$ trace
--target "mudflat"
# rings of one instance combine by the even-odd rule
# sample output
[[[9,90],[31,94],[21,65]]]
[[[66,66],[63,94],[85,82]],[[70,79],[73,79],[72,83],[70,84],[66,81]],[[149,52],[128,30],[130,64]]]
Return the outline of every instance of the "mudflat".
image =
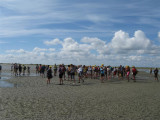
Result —
[[[112,78],[111,80],[106,80],[102,84],[99,79],[93,79],[87,78],[84,83],[78,83],[78,79],[76,76],[76,84],[73,84],[73,81],[64,81],[64,85],[59,85],[59,80],[58,76],[54,76],[51,80],[51,84],[47,85],[46,78],[42,78],[41,76],[30,76],[14,77],[6,81],[14,84],[14,87],[6,88],[0,88],[0,119],[3,120],[160,120],[160,83],[154,80],[154,77],[144,72],[139,72],[137,76],[137,82],[133,82],[130,78],[130,83],[125,79]]]

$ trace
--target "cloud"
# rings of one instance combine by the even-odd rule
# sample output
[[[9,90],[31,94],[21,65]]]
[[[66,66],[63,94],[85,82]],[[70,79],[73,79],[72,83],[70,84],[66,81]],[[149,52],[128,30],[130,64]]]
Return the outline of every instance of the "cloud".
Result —
[[[96,38],[94,38],[84,37],[81,41],[81,42],[86,43],[90,45],[91,49],[95,49],[99,54],[107,55],[112,54],[131,54],[140,54],[149,53],[154,53],[153,49],[154,50],[157,49],[155,45],[154,47],[151,43],[151,40],[148,39],[143,31],[139,30],[135,31],[134,36],[132,37],[129,36],[129,34],[121,30],[120,30],[116,32],[115,33],[111,41],[107,43],[106,42],[106,41]]]
[[[81,41],[85,43],[90,43],[91,48],[97,50],[97,52],[101,54],[106,54],[104,53],[108,54],[109,53],[108,48],[105,41],[101,40],[97,38],[93,38],[85,37],[84,38],[83,37]]]
[[[148,2],[143,3],[146,5],[141,5],[142,2],[123,2],[125,1],[118,2],[118,5],[113,3],[109,1],[98,2],[96,1],[92,2],[88,0],[85,3],[81,2],[74,2],[66,1],[62,0],[61,2],[57,0],[29,0],[25,1],[17,0],[1,0],[0,6],[3,12],[1,16],[0,23],[0,37],[16,37],[35,35],[51,36],[55,35],[60,36],[60,35],[65,37],[68,36],[74,37],[73,31],[76,35],[82,36],[78,34],[86,34],[84,36],[91,36],[98,37],[103,35],[100,33],[104,32],[109,31],[109,33],[113,33],[111,31],[115,31],[115,26],[124,25],[127,23],[128,26],[132,25],[136,26],[141,23],[142,24],[145,20],[148,21],[149,26],[158,26],[159,21],[154,18],[146,17],[144,16],[152,16],[159,15],[159,10],[146,9],[151,7],[147,5]],[[88,31],[92,35],[86,35]],[[97,36],[94,34],[101,34],[101,35]],[[144,6],[140,8],[136,6]],[[144,8],[143,12],[140,11]],[[74,26],[68,26],[68,24]],[[129,21],[127,20],[129,16]],[[152,20],[147,20],[149,18]],[[150,12],[150,14],[147,13]],[[107,35],[104,36],[107,37]]]
[[[35,47],[33,50],[33,52],[37,53],[38,52],[43,52],[47,51],[47,49]]]
[[[134,36],[132,37],[129,36],[129,34],[121,30],[116,32],[115,32],[114,36],[110,43],[109,42],[107,46],[109,50],[109,52],[110,50],[112,54],[127,54],[129,53],[134,54],[139,53],[143,53],[148,50],[149,50],[154,46],[151,43],[151,42],[145,35],[143,31],[139,30],[135,31]]]
[[[53,45],[62,44],[62,42],[58,39],[54,39],[50,41],[44,41],[44,44],[47,45]]]
[[[25,50],[21,49],[17,50],[8,50],[5,52],[10,53],[22,53],[22,54],[26,52]]]
[[[22,63],[44,63],[42,64],[52,63],[52,62],[54,59],[56,55],[55,53],[55,49],[54,48],[50,48],[48,49],[35,47],[32,51],[27,51],[22,49],[16,50],[8,50],[5,52],[9,54],[1,55],[0,56],[0,60],[3,61],[11,63],[15,62]]]
[[[128,33],[125,32],[121,30],[117,32],[116,32],[110,44],[110,45],[112,48],[118,50],[116,51],[121,50],[136,50],[147,49],[151,44],[150,40],[146,38],[145,34],[140,30],[136,31],[135,32],[134,37],[132,37],[130,38]]]
[[[50,41],[44,42],[44,45],[53,45],[52,47],[48,48],[48,49],[44,47],[44,48],[35,47],[32,51],[27,51],[23,49],[15,50],[7,50],[6,53],[7,53],[2,59],[2,55],[0,58],[0,62],[5,59],[7,59],[7,61],[14,62],[19,61],[17,62],[26,63],[31,63],[52,64],[56,63],[58,64],[62,63],[67,64],[73,63],[74,64],[83,64],[92,65],[96,64],[99,65],[103,63],[107,65],[120,65],[118,64],[127,65],[135,65],[140,66],[151,65],[152,67],[152,63],[153,61],[155,66],[159,64],[158,57],[159,59],[160,46],[153,44],[150,39],[148,39],[143,31],[139,30],[135,31],[134,36],[130,37],[128,33],[121,30],[116,32],[110,42],[106,42],[106,40],[102,40],[98,38],[94,37],[83,37],[80,42],[79,42],[74,39],[70,37],[60,40],[58,38]],[[55,50],[55,46],[53,46],[58,44],[61,44],[61,48],[57,50]]]

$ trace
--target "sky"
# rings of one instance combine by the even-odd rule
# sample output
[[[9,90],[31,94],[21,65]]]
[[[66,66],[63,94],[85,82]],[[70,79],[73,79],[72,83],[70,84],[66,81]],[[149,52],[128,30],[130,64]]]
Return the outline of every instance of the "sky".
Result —
[[[82,0],[11,0],[0,0],[0,63],[8,63],[37,64],[67,64],[100,65],[102,64],[116,66],[121,65],[134,65],[140,67],[160,67],[160,4],[160,0]]]

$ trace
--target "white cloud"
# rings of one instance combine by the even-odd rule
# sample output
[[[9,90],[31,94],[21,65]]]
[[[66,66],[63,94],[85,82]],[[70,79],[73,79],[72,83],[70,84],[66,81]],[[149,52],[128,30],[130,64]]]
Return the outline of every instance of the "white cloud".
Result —
[[[115,49],[118,53],[119,49],[120,51],[123,50],[141,50],[146,49],[151,46],[151,42],[150,41],[141,30],[135,31],[134,37],[132,37],[130,38],[128,33],[125,32],[121,30],[117,32],[116,32],[110,44],[108,45],[113,49]]]
[[[152,62],[154,62],[154,65],[159,65],[159,61],[158,59],[160,50],[160,46],[156,45],[153,44],[145,35],[142,31],[138,30],[139,31],[135,31],[134,37],[130,37],[129,34],[123,31],[119,31],[115,33],[112,40],[108,43],[105,41],[98,38],[94,38],[86,37],[82,38],[80,42],[78,42],[72,38],[66,38],[63,40],[55,39],[51,41],[47,41],[47,43],[49,44],[43,43],[47,45],[52,45],[61,44],[61,47],[57,52],[54,47],[48,48],[48,49],[44,47],[44,48],[35,47],[32,51],[27,51],[23,49],[15,50],[8,50],[6,55],[2,57],[0,54],[0,62],[4,60],[4,58],[8,60],[4,62],[11,61],[9,62],[31,63],[53,64],[55,63],[60,64],[60,63],[69,64],[71,63],[76,64],[85,64],[92,65],[97,64],[99,65],[103,63],[107,65],[120,65],[118,64],[127,65],[137,65],[139,66],[152,65]],[[151,58],[153,59],[148,59]]]
[[[33,50],[33,52],[37,52],[35,53],[40,52],[47,51],[47,49],[35,47]]]
[[[50,41],[44,41],[44,44],[49,45],[53,45],[62,44],[62,42],[58,39],[54,39]]]
[[[120,23],[126,24],[126,18],[123,18],[123,14],[125,16],[133,16],[133,18],[137,18],[137,16],[147,15],[148,16],[159,16],[159,10],[148,9],[148,7],[144,7],[139,8],[136,7],[143,3],[128,2],[130,3],[124,2],[118,3],[118,5],[108,2],[96,2],[86,1],[85,3],[79,2],[73,2],[62,0],[61,2],[57,0],[28,0],[24,1],[20,0],[1,0],[0,5],[2,7],[3,13],[1,14],[0,25],[0,37],[9,36],[20,36],[37,34],[44,35],[48,35],[46,30],[47,29],[49,33],[51,36],[54,32],[55,34],[59,33],[60,35],[60,32],[65,34],[66,33],[62,27],[62,29],[55,33],[57,29],[56,27],[52,28],[46,27],[47,26],[51,24],[60,23],[69,23],[71,24],[78,21],[86,21],[92,23],[90,24],[83,24],[75,25],[79,28],[84,28],[79,30],[72,29],[79,32],[85,32],[88,30],[89,32],[98,31],[96,32],[105,31],[111,31],[115,29],[111,27],[113,27],[113,23],[117,23],[122,22]],[[149,25],[157,24],[156,25],[157,27],[159,22],[153,22],[149,20]],[[136,24],[142,21],[133,19],[131,22]],[[140,10],[143,8],[145,12],[137,12],[138,10],[142,11]],[[43,27],[40,31],[38,28],[40,28]],[[115,12],[114,8],[118,10]],[[132,9],[132,12],[128,11]],[[121,13],[123,13],[122,17]],[[45,27],[47,28],[45,29],[43,29]],[[66,28],[65,25],[64,28]],[[107,6],[105,5],[108,4]],[[73,7],[68,7],[71,6]],[[150,14],[147,13],[149,12]],[[156,18],[151,18],[154,19]]]
[[[49,48],[48,51],[53,52],[56,50],[53,48]]]
[[[103,54],[109,54],[108,48],[106,42],[97,38],[94,38],[84,37],[81,41],[85,43],[90,43],[91,48],[97,50],[98,53]]]
[[[146,53],[150,51],[151,54],[151,49],[156,49],[155,48],[151,43],[151,42],[145,35],[143,31],[139,30],[135,31],[134,36],[132,37],[129,36],[129,34],[121,30],[119,31],[115,32],[113,39],[107,44],[106,42],[97,38],[93,38],[85,37],[81,40],[81,42],[88,43],[92,49],[94,49],[100,54],[106,55],[113,54],[141,54]],[[153,54],[153,50],[152,51]]]
[[[8,50],[5,52],[10,53],[22,53],[22,54],[26,52],[25,50],[21,49],[17,50]]]
[[[81,41],[85,43],[91,43],[94,47],[98,45],[99,46],[105,45],[105,42],[97,38],[94,38],[84,37]]]
[[[160,32],[158,32],[158,37],[160,40]]]

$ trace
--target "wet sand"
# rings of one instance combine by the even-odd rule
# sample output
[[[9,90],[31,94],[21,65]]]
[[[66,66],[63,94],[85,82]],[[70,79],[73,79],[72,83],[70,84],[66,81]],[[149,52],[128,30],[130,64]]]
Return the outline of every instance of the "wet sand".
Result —
[[[78,83],[78,82],[74,85],[69,81],[64,81],[64,85],[58,85],[59,83],[58,77],[54,77],[51,81],[50,85],[46,85],[46,79],[39,76],[27,77],[18,77],[7,80],[9,82],[14,83],[14,87],[10,88],[0,88],[0,119],[3,120],[160,120],[160,83],[154,80],[154,76],[150,77],[149,74],[143,72],[139,72],[137,76],[137,81],[136,83],[131,80],[128,83],[127,80],[117,80],[119,79],[106,80],[105,83],[100,83],[100,80],[94,79],[85,79],[85,83]]]

